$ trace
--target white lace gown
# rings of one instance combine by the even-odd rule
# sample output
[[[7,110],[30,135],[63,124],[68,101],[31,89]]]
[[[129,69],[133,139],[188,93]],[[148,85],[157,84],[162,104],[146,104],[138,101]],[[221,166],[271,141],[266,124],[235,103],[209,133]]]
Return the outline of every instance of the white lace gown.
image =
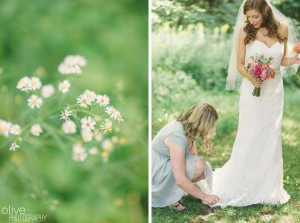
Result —
[[[276,69],[276,73],[275,78],[264,81],[262,85],[260,97],[256,97],[252,95],[254,87],[249,80],[243,78],[240,89],[239,114],[239,120],[238,129],[231,156],[228,162],[222,167],[214,171],[213,176],[214,181],[212,194],[217,194],[220,198],[220,202],[216,206],[226,207],[227,206],[246,206],[259,203],[268,204],[274,204],[285,203],[289,200],[289,196],[283,187],[283,165],[281,135],[281,125],[283,109],[284,93],[282,77],[280,73],[280,65],[283,55],[283,44],[278,42],[269,47],[262,42],[256,40],[246,48],[246,61],[250,56],[263,54],[266,57],[273,57],[273,64]]]

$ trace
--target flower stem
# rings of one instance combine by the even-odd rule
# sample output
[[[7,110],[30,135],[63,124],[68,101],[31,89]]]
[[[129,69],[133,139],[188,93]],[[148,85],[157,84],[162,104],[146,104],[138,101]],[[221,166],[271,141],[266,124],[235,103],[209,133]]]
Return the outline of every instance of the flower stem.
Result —
[[[299,65],[295,75],[299,77],[300,77],[300,67]]]
[[[255,87],[252,93],[253,96],[259,97],[260,95],[260,88]]]

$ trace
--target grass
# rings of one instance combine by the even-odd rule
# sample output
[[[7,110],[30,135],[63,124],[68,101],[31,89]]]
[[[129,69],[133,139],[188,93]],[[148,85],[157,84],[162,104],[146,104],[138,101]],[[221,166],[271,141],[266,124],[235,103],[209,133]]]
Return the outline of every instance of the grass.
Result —
[[[233,222],[288,222],[300,222],[300,215],[298,211],[300,207],[300,200],[299,189],[300,181],[298,177],[298,162],[300,158],[300,141],[297,136],[300,134],[300,127],[296,124],[300,122],[299,111],[299,104],[300,89],[295,89],[291,90],[287,89],[285,93],[285,104],[283,120],[282,135],[284,166],[284,187],[291,196],[290,201],[286,204],[277,206],[265,205],[255,205],[247,207],[239,208],[228,207],[224,209],[216,208],[212,214],[209,207],[204,205],[190,195],[183,198],[182,202],[186,207],[185,212],[179,212],[169,207],[163,208],[152,208],[152,223],[161,222],[165,223],[174,222],[218,222],[222,223]],[[199,88],[194,90],[198,96],[196,99],[193,94],[189,97],[185,98],[185,103],[190,105],[194,103],[198,100],[207,101],[215,106],[220,116],[217,128],[217,134],[214,140],[214,146],[213,151],[209,154],[200,154],[209,160],[214,168],[222,166],[229,158],[235,137],[238,120],[238,93],[222,92],[203,91]],[[176,103],[164,108],[169,117],[173,117],[177,115],[175,111],[182,110]],[[157,123],[154,118],[153,130],[155,134],[159,128],[172,118],[162,119],[161,123]],[[159,114],[154,110],[153,115]],[[153,103],[155,108],[155,100]],[[160,104],[161,108],[164,105]]]
[[[229,159],[235,138],[238,124],[238,105],[239,95],[235,92],[228,92],[224,90],[230,45],[229,36],[222,28],[207,33],[204,26],[192,26],[186,30],[178,31],[164,25],[152,34],[152,133],[152,139],[160,128],[199,101],[210,103],[216,107],[219,117],[213,151],[209,154],[199,153],[212,164],[213,168],[221,167]],[[294,76],[285,76],[284,80],[285,90],[285,103],[282,126],[282,142],[284,165],[284,187],[291,197],[290,201],[286,204],[277,206],[265,205],[256,205],[240,208],[227,207],[223,209],[217,208],[213,211],[190,195],[184,197],[181,202],[187,207],[183,213],[168,207],[162,208],[152,208],[152,223],[191,222],[218,222],[222,223],[241,222],[259,222],[288,223],[300,222],[299,207],[300,209],[299,178],[300,140],[300,128],[298,124],[300,120],[299,111],[300,103],[299,99],[300,93],[299,87],[300,79]]]

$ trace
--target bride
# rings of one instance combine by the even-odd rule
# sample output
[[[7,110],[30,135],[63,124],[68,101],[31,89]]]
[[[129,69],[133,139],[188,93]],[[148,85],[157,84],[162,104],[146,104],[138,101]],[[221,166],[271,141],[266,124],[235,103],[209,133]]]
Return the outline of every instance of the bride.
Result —
[[[284,94],[282,75],[280,71],[280,66],[289,66],[295,64],[299,64],[300,60],[296,57],[288,56],[289,48],[296,43],[296,37],[293,28],[288,19],[266,0],[247,0],[242,3],[237,19],[234,36],[234,45],[232,50],[227,80],[226,90],[240,90],[239,109],[239,120],[238,129],[231,156],[227,163],[222,168],[216,169],[213,176],[214,180],[212,193],[220,196],[220,202],[212,206],[244,206],[261,203],[270,204],[286,203],[290,197],[283,187],[283,167],[281,133],[281,123],[283,110]],[[274,79],[270,79],[263,81],[258,78],[256,79],[245,71],[245,62],[250,56],[261,55],[268,58],[272,57],[276,73]],[[251,94],[255,86],[261,89],[260,97],[256,97]]]

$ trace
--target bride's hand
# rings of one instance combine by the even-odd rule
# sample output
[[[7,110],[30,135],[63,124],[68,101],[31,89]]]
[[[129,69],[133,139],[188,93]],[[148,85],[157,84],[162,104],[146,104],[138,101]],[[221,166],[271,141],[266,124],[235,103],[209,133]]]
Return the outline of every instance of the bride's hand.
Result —
[[[291,64],[300,64],[300,57],[299,59],[297,55],[296,57],[293,58],[293,63]]]
[[[210,194],[204,194],[202,199],[201,200],[206,203],[210,205],[213,205],[219,202],[219,200],[220,200],[218,196]]]
[[[260,78],[256,78],[252,76],[250,81],[251,81],[254,86],[255,87],[259,88],[259,86],[260,88],[263,82]]]

